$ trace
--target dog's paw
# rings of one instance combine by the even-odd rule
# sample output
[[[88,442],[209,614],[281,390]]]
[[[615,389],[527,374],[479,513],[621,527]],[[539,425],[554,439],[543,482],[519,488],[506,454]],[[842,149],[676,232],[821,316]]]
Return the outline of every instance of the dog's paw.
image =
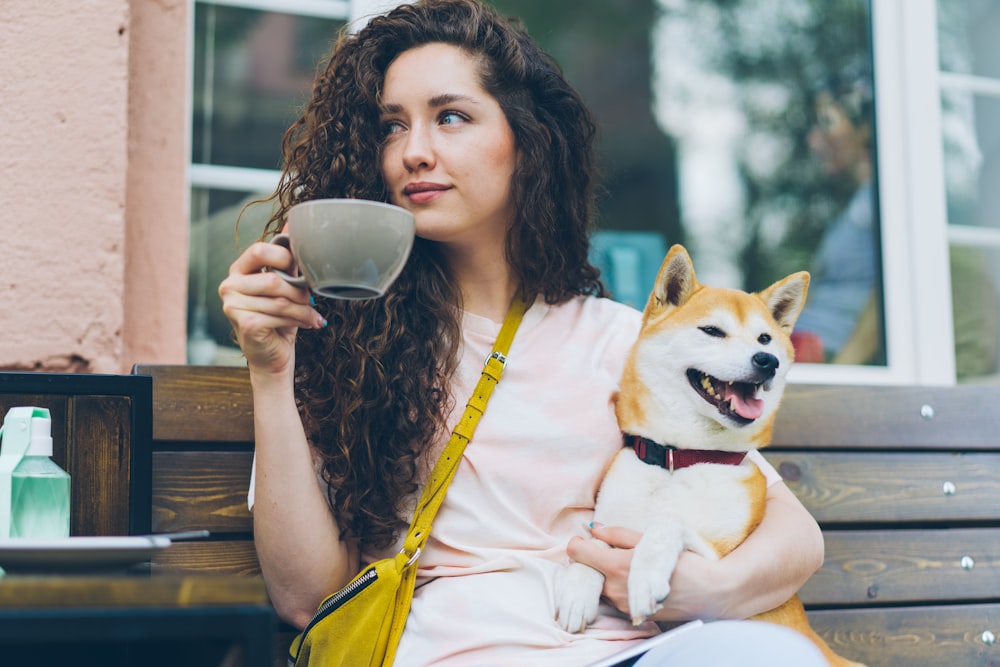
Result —
[[[629,610],[633,625],[639,625],[661,608],[661,603],[668,595],[670,591],[669,578],[662,576],[662,572],[637,568],[633,565],[628,578]]]
[[[580,632],[596,619],[597,615],[604,578],[600,572],[580,563],[572,563],[560,579],[556,594],[556,620],[567,632]]]

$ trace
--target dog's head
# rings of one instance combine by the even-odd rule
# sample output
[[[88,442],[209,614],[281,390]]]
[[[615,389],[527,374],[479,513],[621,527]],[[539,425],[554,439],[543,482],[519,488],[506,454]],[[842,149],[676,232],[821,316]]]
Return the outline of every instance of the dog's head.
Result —
[[[698,284],[690,257],[683,247],[675,244],[666,256],[644,311],[642,330],[624,372],[617,407],[621,429],[678,447],[735,450],[766,446],[769,442],[773,420],[794,354],[789,336],[805,302],[810,276],[805,272],[794,273],[756,294]]]

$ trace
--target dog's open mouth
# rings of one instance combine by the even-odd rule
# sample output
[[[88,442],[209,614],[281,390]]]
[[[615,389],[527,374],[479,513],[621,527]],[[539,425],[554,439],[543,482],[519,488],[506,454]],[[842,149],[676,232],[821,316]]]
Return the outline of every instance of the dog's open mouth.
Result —
[[[687,371],[687,376],[692,387],[709,403],[715,406],[720,413],[741,424],[750,424],[763,414],[763,400],[759,397],[764,388],[764,383],[724,381],[692,368]]]

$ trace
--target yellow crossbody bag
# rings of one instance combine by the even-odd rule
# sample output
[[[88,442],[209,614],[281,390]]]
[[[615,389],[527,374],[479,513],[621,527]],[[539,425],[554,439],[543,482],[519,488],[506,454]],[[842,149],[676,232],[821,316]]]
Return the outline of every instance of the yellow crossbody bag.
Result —
[[[395,556],[377,561],[367,567],[348,584],[324,600],[305,629],[291,643],[288,662],[289,667],[379,667],[391,665],[405,624],[413,594],[419,555],[429,536],[433,519],[457,470],[465,447],[470,440],[492,392],[500,379],[511,343],[528,304],[518,296],[509,308],[492,353],[487,359],[482,374],[462,416],[430,475],[419,500],[401,552]]]

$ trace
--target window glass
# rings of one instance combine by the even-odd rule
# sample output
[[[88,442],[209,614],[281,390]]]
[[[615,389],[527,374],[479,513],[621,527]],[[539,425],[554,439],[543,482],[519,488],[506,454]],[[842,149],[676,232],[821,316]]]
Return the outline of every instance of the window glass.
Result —
[[[808,268],[813,276],[809,303],[796,332],[800,360],[881,365],[886,364],[883,319],[870,8],[868,0],[783,0],[765,3],[748,0],[623,0],[613,3],[566,0],[494,0],[499,9],[521,17],[587,99],[601,125],[601,152],[607,193],[600,203],[600,231],[594,245],[595,258],[617,299],[642,305],[667,246],[683,242],[692,254],[701,281],[757,291],[791,272]]]
[[[195,2],[194,9],[194,63],[192,97],[192,135],[191,158],[192,164],[274,170],[280,169],[280,140],[301,105],[307,100],[317,64],[336,37],[343,21]],[[245,190],[193,187],[191,194],[191,228],[188,325],[190,363],[225,363],[239,356],[233,352],[230,329],[222,313],[217,288],[239,251],[257,239],[271,210],[265,205],[257,206],[242,219],[238,241],[234,230],[242,206],[273,191],[273,187],[254,192],[260,186],[248,184]]]
[[[957,377],[961,381],[975,380],[996,373],[1000,324],[998,297],[1000,282],[1000,121],[1000,42],[996,39],[1000,26],[1000,3],[989,0],[938,0],[937,10],[940,63],[942,132],[947,210],[952,242],[950,253]]]

